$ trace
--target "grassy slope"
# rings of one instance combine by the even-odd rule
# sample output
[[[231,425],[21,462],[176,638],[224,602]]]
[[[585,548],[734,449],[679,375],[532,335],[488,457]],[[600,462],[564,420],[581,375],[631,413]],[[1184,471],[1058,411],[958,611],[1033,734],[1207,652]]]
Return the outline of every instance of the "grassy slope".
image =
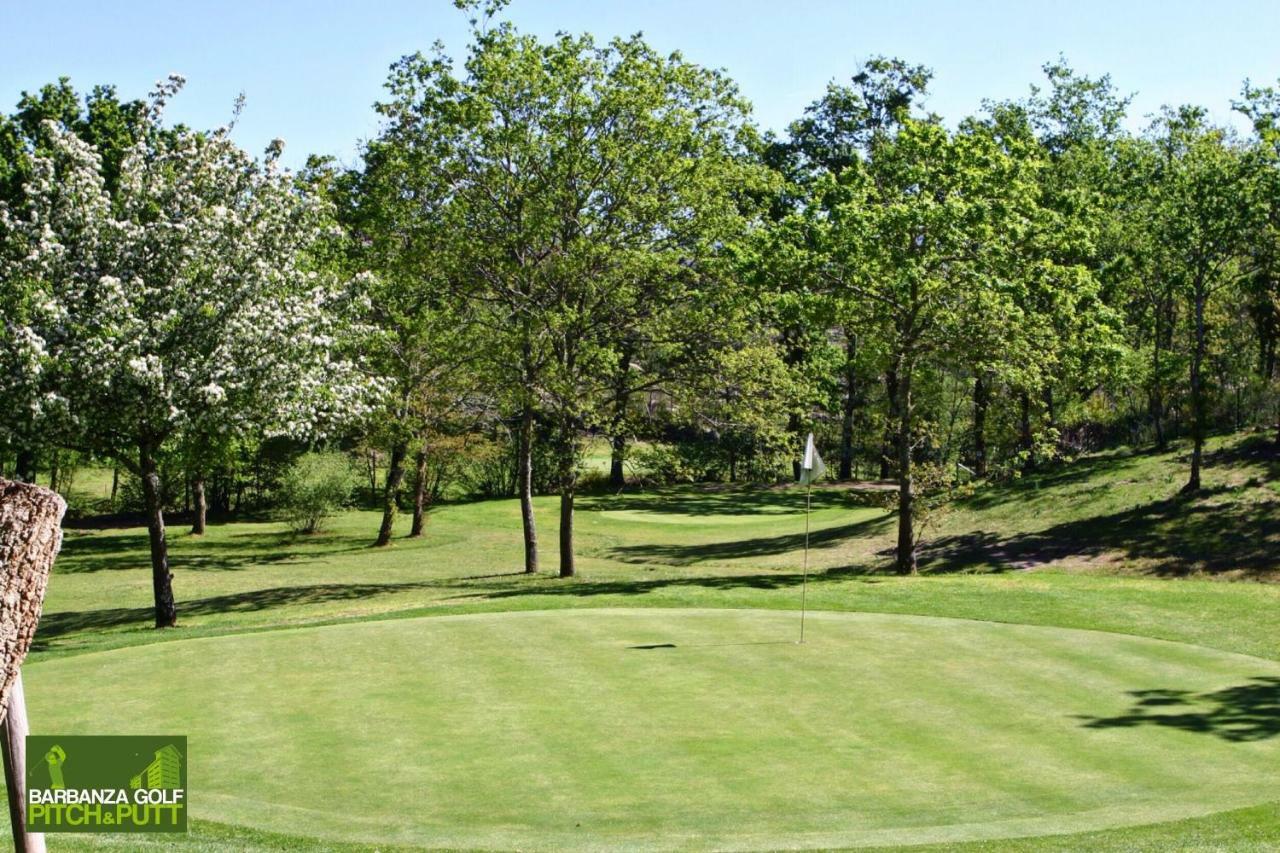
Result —
[[[303,624],[477,610],[615,606],[794,607],[803,524],[794,491],[687,490],[586,500],[579,521],[582,578],[567,582],[519,575],[518,514],[511,501],[446,507],[434,513],[427,538],[373,554],[365,548],[376,523],[369,513],[348,513],[322,536],[299,539],[270,524],[217,525],[203,541],[175,535],[174,560],[183,628],[160,634],[145,628],[150,587],[143,530],[70,532],[50,593],[35,660],[116,646]],[[1208,576],[1268,576],[1280,526],[1276,460],[1262,440],[1231,438],[1212,443],[1206,496],[1187,502],[1175,496],[1186,470],[1179,455],[1109,455],[1084,461],[1059,472],[981,491],[937,522],[922,578],[904,579],[870,573],[884,566],[891,525],[878,511],[851,506],[842,489],[815,493],[812,607],[924,614],[1106,630],[1188,642],[1280,659],[1280,586],[1218,582]],[[1235,847],[1260,837],[1280,839],[1276,810],[1263,808],[1202,819],[1185,835]],[[1160,850],[1168,826],[1091,836],[1089,843]],[[544,499],[539,506],[544,545],[553,542],[554,502]],[[1196,575],[1173,583],[1152,575]],[[544,563],[553,566],[555,553],[544,547]],[[227,830],[208,828],[211,840]]]

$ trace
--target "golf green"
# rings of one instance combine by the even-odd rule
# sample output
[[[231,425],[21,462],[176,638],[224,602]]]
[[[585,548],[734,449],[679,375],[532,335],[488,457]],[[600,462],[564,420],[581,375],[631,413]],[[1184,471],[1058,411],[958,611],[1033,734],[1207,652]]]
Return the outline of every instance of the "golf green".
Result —
[[[188,734],[193,816],[318,838],[455,847],[827,847],[1040,835],[1163,821],[1273,800],[1280,789],[1280,746],[1274,710],[1280,663],[1192,646],[1106,633],[925,617],[823,612],[809,613],[806,644],[796,645],[797,614],[764,610],[578,609],[389,620],[161,643],[37,662],[25,669],[34,733]]]

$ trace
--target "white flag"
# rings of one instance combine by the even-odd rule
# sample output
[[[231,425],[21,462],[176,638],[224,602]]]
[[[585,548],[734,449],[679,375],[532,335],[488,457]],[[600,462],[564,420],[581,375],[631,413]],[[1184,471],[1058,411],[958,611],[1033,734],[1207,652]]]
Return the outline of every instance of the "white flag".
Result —
[[[815,446],[813,434],[809,433],[807,440],[801,467],[800,480],[802,484],[810,484],[822,478],[826,471],[825,465]]]

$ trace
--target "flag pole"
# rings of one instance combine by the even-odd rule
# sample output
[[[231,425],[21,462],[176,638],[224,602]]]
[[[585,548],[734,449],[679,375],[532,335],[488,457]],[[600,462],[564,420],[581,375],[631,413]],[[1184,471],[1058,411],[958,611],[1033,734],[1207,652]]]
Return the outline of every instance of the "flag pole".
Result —
[[[806,483],[806,504],[805,527],[802,581],[802,599],[799,644],[803,644],[804,640],[805,616],[807,592],[807,572],[809,541],[809,527],[811,483]]]

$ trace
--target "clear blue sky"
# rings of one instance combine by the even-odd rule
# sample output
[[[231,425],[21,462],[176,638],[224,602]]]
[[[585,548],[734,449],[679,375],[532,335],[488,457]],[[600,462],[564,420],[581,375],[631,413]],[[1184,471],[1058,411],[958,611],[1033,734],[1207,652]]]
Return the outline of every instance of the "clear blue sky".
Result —
[[[819,95],[829,80],[847,78],[860,61],[878,53],[932,66],[936,75],[929,107],[952,122],[979,109],[982,98],[1020,97],[1040,75],[1039,66],[1061,53],[1086,74],[1110,73],[1121,90],[1136,92],[1134,127],[1163,103],[1202,103],[1220,121],[1232,121],[1229,106],[1243,79],[1274,82],[1280,74],[1280,4],[1275,0],[1138,0],[915,1],[741,0],[515,0],[505,13],[522,29],[547,36],[558,30],[589,31],[602,38],[641,31],[662,50],[679,49],[694,62],[726,69],[753,103],[761,127],[781,129]],[[67,74],[81,90],[100,82],[115,83],[126,97],[142,96],[156,79],[174,70],[188,77],[188,88],[171,108],[170,117],[207,128],[227,121],[235,95],[244,91],[248,104],[236,134],[242,145],[258,153],[276,135],[287,140],[286,161],[297,166],[309,151],[354,161],[359,141],[377,130],[372,107],[392,60],[441,40],[456,58],[464,54],[467,22],[448,0],[223,0],[113,0],[0,0],[0,107],[10,112],[20,93]]]

